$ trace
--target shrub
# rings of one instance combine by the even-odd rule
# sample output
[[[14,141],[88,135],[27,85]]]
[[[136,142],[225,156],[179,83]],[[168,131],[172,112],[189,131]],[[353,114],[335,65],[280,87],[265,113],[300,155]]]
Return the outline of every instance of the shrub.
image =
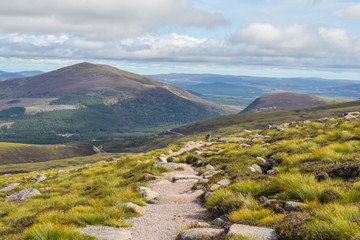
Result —
[[[320,198],[321,199],[319,199],[321,203],[328,203],[333,202],[340,199],[341,197],[341,195],[336,191],[332,189],[324,189],[321,193]]]

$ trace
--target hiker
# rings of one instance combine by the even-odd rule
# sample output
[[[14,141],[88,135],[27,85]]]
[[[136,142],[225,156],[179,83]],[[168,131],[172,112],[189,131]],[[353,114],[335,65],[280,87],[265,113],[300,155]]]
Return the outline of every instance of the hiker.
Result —
[[[211,137],[210,133],[209,135],[208,133],[205,138],[205,140],[210,141]]]

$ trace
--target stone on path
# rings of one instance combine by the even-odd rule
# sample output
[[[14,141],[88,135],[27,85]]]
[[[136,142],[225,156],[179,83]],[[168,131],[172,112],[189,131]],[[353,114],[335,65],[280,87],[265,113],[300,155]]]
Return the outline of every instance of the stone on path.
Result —
[[[156,192],[151,190],[150,188],[146,187],[139,187],[139,191],[142,193],[142,197],[146,199],[146,200],[150,200],[160,195],[159,194],[159,193]]]
[[[194,240],[192,239],[201,240],[206,240],[214,238],[218,236],[223,233],[223,230],[221,229],[207,228],[195,228],[186,230],[180,232],[177,239],[180,240]]]
[[[145,213],[145,209],[144,208],[139,206],[135,204],[130,202],[127,202],[122,204],[119,206],[123,206],[125,207],[133,210],[134,212],[139,214],[142,215]]]
[[[5,192],[13,190],[16,186],[20,185],[20,183],[12,183],[7,186],[1,189],[0,188],[0,192]]]
[[[41,195],[41,194],[37,189],[33,188],[27,188],[8,196],[5,200],[5,202],[11,202],[23,200],[31,197],[32,196],[37,195]]]
[[[257,240],[274,240],[278,239],[278,237],[275,231],[275,230],[267,228],[250,226],[246,225],[238,224],[233,224],[230,228],[228,234],[230,236],[234,236],[239,235],[256,239]]]
[[[86,234],[92,236],[93,236],[100,240],[130,240],[132,239],[130,231],[126,229],[116,228],[105,226],[88,226],[86,227],[81,229],[82,234]]]

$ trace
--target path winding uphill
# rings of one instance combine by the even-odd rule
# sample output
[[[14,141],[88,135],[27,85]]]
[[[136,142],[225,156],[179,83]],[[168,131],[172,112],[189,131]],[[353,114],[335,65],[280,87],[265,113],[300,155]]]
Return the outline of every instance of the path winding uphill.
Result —
[[[192,169],[192,167],[186,164],[180,164],[185,171],[174,171],[166,173],[156,179],[149,182],[150,187],[140,187],[139,189],[142,193],[144,197],[148,199],[146,206],[139,211],[143,214],[141,217],[134,218],[129,220],[133,227],[126,229],[120,229],[103,226],[89,226],[81,230],[85,233],[96,237],[101,240],[169,240],[173,240],[183,227],[189,224],[203,220],[205,219],[206,209],[200,203],[198,197],[204,193],[202,190],[191,191],[192,186],[201,179],[198,173]],[[161,157],[161,163],[166,164],[169,157],[179,155],[183,153],[203,146],[203,142],[189,142],[180,150]],[[178,168],[175,164],[173,168]],[[170,165],[176,163],[167,163]]]

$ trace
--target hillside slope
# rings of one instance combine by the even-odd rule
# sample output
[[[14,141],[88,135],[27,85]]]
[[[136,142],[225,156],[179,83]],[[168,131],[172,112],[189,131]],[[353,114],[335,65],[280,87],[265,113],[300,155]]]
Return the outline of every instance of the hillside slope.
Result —
[[[321,97],[298,93],[283,92],[281,93],[277,93],[269,94],[256,98],[251,104],[241,111],[241,113],[252,112],[265,112],[274,111],[293,110],[298,109],[315,107],[332,104],[349,101],[352,99],[347,100],[345,99],[337,99],[323,98]]]
[[[29,143],[56,143],[78,141],[100,141],[119,140],[144,136],[157,133],[167,128],[227,113],[229,112],[221,106],[202,99],[189,93],[182,88],[108,66],[88,63],[81,63],[54,71],[27,78],[19,78],[0,82],[0,101],[1,105],[0,118],[0,141],[5,141]]]

